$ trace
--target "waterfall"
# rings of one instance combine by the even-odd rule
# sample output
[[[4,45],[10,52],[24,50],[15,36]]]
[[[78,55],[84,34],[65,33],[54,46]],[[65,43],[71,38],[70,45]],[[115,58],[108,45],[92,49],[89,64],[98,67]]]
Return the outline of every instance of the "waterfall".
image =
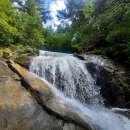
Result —
[[[74,57],[70,54],[60,53],[44,51],[40,51],[39,56],[33,59],[31,63],[30,70],[35,73],[42,77],[48,81],[64,93],[64,95],[72,99],[74,99],[78,100],[84,104],[88,103],[89,104],[103,104],[103,99],[100,94],[100,88],[99,86],[95,86],[94,80],[92,79],[91,75],[87,70],[85,67],[85,64],[84,64],[78,59]]]
[[[100,86],[96,86],[94,80],[89,72],[85,66],[85,61],[82,61],[76,58],[71,54],[53,52],[45,51],[39,51],[39,56],[33,58],[30,65],[30,71],[38,75],[46,80],[53,85],[51,85],[53,91],[62,99],[66,100],[69,104],[73,105],[73,107],[78,114],[81,110],[81,115],[84,119],[84,121],[87,115],[87,119],[91,122],[95,129],[96,130],[130,130],[130,120],[122,115],[118,114],[113,110],[115,109],[108,109],[103,106],[104,99],[103,98],[100,94]]]

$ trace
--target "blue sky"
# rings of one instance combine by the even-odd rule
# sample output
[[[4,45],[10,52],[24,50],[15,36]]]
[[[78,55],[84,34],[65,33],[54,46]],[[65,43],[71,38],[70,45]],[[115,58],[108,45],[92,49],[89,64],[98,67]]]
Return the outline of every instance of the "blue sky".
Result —
[[[52,20],[47,21],[47,23],[43,25],[46,27],[50,26],[51,25],[54,29],[55,27],[55,25],[59,25],[60,23],[57,17],[56,18],[57,12],[57,10],[61,10],[66,8],[64,0],[45,0],[44,3],[45,1],[45,5],[47,8],[46,9],[50,11],[50,14],[52,18]]]
[[[66,8],[65,4],[65,0],[38,0],[39,5],[40,3],[41,8],[45,8],[45,11],[49,11],[51,13],[47,14],[52,17],[52,20],[48,20],[46,24],[44,23],[43,22],[44,27],[46,27],[53,26],[51,27],[55,28],[57,27],[55,26],[60,24],[60,22],[57,17],[57,10],[61,10]],[[21,6],[16,2],[13,3],[15,7],[21,8]],[[22,1],[23,5],[25,2],[26,1],[28,0],[20,0],[18,1]]]

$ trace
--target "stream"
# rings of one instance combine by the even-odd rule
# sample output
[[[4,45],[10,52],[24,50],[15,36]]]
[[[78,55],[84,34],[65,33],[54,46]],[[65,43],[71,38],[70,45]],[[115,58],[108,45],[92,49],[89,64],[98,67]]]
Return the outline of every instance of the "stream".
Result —
[[[77,113],[81,113],[80,116],[85,120],[89,120],[89,121],[93,127],[94,130],[130,130],[130,120],[126,117],[118,113],[118,111],[129,111],[128,109],[110,108],[106,108],[104,104],[105,99],[104,99],[100,93],[100,91],[101,87],[96,85],[94,80],[90,73],[87,69],[85,65],[87,61],[78,59],[71,54],[62,53],[45,51],[40,50],[39,52],[39,56],[34,57],[31,62],[30,67],[30,71],[38,75],[44,79],[50,86],[52,90],[59,98],[72,106],[73,106],[73,111],[76,111]]]

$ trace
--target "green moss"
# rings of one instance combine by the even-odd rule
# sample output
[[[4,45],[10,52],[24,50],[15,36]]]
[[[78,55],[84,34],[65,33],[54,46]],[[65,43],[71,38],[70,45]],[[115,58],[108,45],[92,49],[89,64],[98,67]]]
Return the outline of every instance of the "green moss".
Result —
[[[11,45],[7,48],[3,47],[0,47],[0,56],[2,57],[3,52],[7,53],[11,53],[12,55],[11,59],[13,60],[17,58],[17,57],[21,57],[22,59],[25,58],[26,60],[26,57],[35,55],[36,51],[36,48],[33,47],[20,45],[19,44],[17,45]]]
[[[34,55],[36,51],[36,48],[28,46],[24,46],[19,44],[17,45],[12,45],[7,49],[11,49],[10,50],[13,54],[18,56],[19,55]]]
[[[3,52],[3,48],[0,47],[0,54],[1,56]]]

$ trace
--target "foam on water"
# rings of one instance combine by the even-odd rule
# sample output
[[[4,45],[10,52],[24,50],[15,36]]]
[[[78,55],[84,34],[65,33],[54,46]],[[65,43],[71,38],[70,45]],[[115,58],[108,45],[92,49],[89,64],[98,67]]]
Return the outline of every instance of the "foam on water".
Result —
[[[65,97],[63,93],[57,89],[47,81],[44,79],[43,78],[44,82],[45,82],[50,86],[52,90],[59,99],[61,99],[62,102],[69,105],[71,109],[77,113],[81,118],[87,122],[91,122],[92,127],[93,125],[94,130],[130,130],[130,120],[127,118],[119,114],[113,112],[113,109],[109,109],[102,107],[104,106],[100,106],[86,105],[86,106],[84,105],[80,102],[74,99],[72,99]],[[115,108],[115,110],[118,109],[120,108]],[[125,110],[126,112],[126,109]]]
[[[51,83],[60,90],[68,97],[72,99],[76,99],[85,104],[86,104],[86,102],[90,104],[99,104],[103,103],[103,100],[100,94],[100,87],[95,85],[94,81],[95,82],[91,76],[91,75],[87,70],[84,63],[78,59],[69,54],[62,53],[58,53],[45,51],[40,51],[40,56],[37,57],[33,59],[31,63],[30,70],[35,73],[44,78]]]

